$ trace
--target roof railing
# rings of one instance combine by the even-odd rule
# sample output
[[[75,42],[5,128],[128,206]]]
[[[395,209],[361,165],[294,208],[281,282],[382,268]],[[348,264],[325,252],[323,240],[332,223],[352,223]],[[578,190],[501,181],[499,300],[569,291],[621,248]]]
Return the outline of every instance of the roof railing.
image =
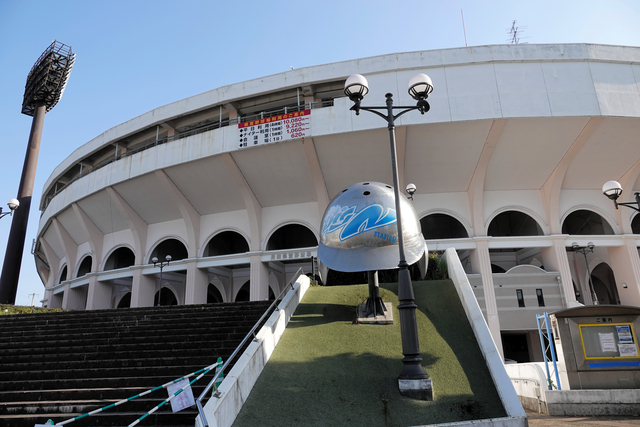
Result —
[[[262,118],[267,118],[279,115],[284,113],[300,111],[307,109],[314,109],[334,106],[334,100],[328,100],[326,101],[314,102],[295,106],[266,111],[251,115],[218,121],[186,130],[175,135],[159,139],[154,138],[138,143],[136,147],[98,162],[85,172],[83,169],[74,177],[60,186],[56,185],[61,181],[59,179],[51,192],[45,198],[44,210],[48,206],[53,198],[74,182],[83,177],[121,159],[138,153],[162,144],[228,126]],[[82,162],[81,159],[78,164]]]

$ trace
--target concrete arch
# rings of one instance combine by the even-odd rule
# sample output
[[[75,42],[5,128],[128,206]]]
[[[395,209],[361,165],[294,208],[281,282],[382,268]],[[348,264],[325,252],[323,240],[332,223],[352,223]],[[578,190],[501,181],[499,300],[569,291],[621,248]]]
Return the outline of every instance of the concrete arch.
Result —
[[[112,248],[108,251],[107,252],[104,257],[100,264],[100,270],[98,271],[105,271],[105,269],[107,262],[111,256],[114,252],[121,248],[125,248],[130,250],[134,255],[135,258],[135,254],[136,256],[134,249],[128,244],[121,244]],[[134,264],[135,266],[135,261]]]
[[[304,227],[310,231],[314,236],[316,240],[316,246],[320,239],[318,233],[311,224],[304,221],[294,221],[288,220],[290,221],[284,221],[275,226],[269,233],[264,240],[262,244],[262,251],[268,251],[267,246],[274,234],[285,226],[292,225],[299,225]]]
[[[455,219],[462,224],[466,231],[469,237],[473,237],[473,229],[470,223],[464,218],[456,212],[448,209],[436,208],[438,209],[431,209],[422,213],[418,215],[420,221],[428,216],[435,214],[440,214],[447,215]]]
[[[68,265],[65,263],[61,265],[61,266],[56,277],[57,277],[57,281],[56,284],[59,284],[65,281],[69,280],[69,272]],[[63,274],[64,273],[65,273],[65,277],[64,279],[62,278]]]
[[[177,305],[184,305],[184,301],[180,299],[182,298],[181,297],[179,293],[176,289],[170,282],[166,281],[162,282],[160,286],[159,290],[154,293],[154,305],[158,304],[157,303],[156,298],[160,295],[160,291],[167,292],[163,290],[167,290],[171,291],[177,302],[176,306]]]
[[[592,205],[577,205],[567,210],[561,217],[560,226],[561,230],[568,216],[577,211],[583,210],[590,211],[596,213],[602,217],[609,225],[613,231],[614,235],[620,235],[620,229],[615,219],[602,210]]]
[[[246,292],[247,296],[246,302],[250,300],[250,280],[248,280],[234,292],[232,301],[236,303],[238,296],[241,292]],[[241,301],[245,301],[244,299]]]
[[[220,302],[227,302],[226,299],[226,291],[225,293],[223,286],[221,290],[221,288],[219,284],[214,282],[220,282],[218,278],[218,280],[209,281],[208,285],[207,286],[207,303],[209,303],[208,298],[209,294],[209,290],[212,288],[219,293],[220,296],[222,301]]]
[[[200,257],[206,257],[205,252],[208,246],[212,239],[213,239],[220,234],[226,232],[232,232],[237,234],[244,238],[250,250],[251,246],[251,241],[249,236],[242,230],[238,228],[234,227],[226,227],[218,230],[213,233],[208,237],[204,240],[204,244],[199,248],[198,255]]]
[[[537,266],[530,264],[521,264],[513,267],[509,269],[504,273],[506,274],[519,273],[537,273],[541,272],[543,273],[547,273],[547,271]]]
[[[77,265],[74,275],[75,278],[79,277],[80,270],[83,265],[83,264],[87,258],[91,258],[91,263],[89,266],[89,272],[91,272],[91,269],[94,261],[91,253],[86,253],[81,256]],[[86,272],[83,276],[87,274]]]
[[[130,307],[131,301],[132,292],[127,292],[121,296],[118,301],[114,304],[116,308],[121,308]],[[126,298],[128,298],[128,303],[129,304],[122,306],[121,305],[125,299]]]
[[[185,249],[187,254],[188,259],[189,249],[188,245],[184,239],[179,236],[175,235],[169,235],[155,241],[150,247],[151,248],[145,256],[142,263],[149,263],[152,255],[159,245],[168,240],[175,240],[181,243]]]
[[[494,219],[501,214],[511,211],[514,211],[522,213],[532,218],[538,225],[542,231],[543,235],[549,235],[549,228],[544,219],[534,212],[528,208],[520,206],[505,206],[495,211],[490,215],[484,225],[486,231],[488,231],[489,226]]]

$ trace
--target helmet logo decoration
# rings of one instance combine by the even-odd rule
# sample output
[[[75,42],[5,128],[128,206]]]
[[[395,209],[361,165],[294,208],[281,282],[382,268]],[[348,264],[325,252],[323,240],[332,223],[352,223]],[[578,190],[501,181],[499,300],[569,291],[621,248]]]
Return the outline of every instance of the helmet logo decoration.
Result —
[[[395,209],[386,208],[379,204],[371,204],[356,212],[358,205],[347,206],[333,205],[329,210],[325,216],[322,233],[327,234],[340,230],[339,239],[342,242],[357,235],[385,226],[396,223],[397,219]],[[393,242],[397,237],[395,235]]]

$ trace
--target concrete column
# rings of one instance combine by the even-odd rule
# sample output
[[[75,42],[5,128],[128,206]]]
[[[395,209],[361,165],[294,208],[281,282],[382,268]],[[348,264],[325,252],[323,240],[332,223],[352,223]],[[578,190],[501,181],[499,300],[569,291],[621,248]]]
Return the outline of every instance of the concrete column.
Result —
[[[640,306],[640,256],[639,256],[635,238],[628,237],[624,237],[624,245],[619,247],[610,247],[608,250],[612,268],[614,272],[616,285],[620,300],[622,305]],[[627,288],[623,288],[623,284],[627,284]]]
[[[62,308],[64,309],[68,309],[72,307],[69,307],[70,288],[70,284],[66,284],[64,288],[64,292],[62,302]]]
[[[208,271],[197,268],[195,261],[187,263],[187,269],[185,289],[185,304],[206,304],[207,300],[208,275]]]
[[[268,299],[269,268],[267,263],[262,263],[260,255],[254,255],[251,257],[250,268],[251,268],[250,275],[250,301],[256,301]]]
[[[89,278],[89,286],[87,296],[87,301],[86,306],[87,310],[103,309],[107,309],[111,308],[111,304],[112,288],[110,284],[98,281],[98,276],[96,275]]]
[[[470,251],[470,256],[472,263],[472,272],[481,274],[483,286],[483,291],[485,302],[487,317],[487,323],[492,336],[501,356],[504,357],[500,332],[500,324],[494,287],[488,245],[488,241],[484,240],[476,240],[476,249]]]
[[[556,238],[552,237],[552,247],[542,248],[543,263],[546,271],[559,271],[561,280],[560,286],[563,299],[563,306],[566,308],[576,307],[579,303],[576,299],[573,284],[564,238],[560,236]]]
[[[131,307],[152,307],[154,304],[154,297],[157,290],[156,288],[157,282],[155,276],[146,276],[142,274],[142,269],[135,269],[133,275],[132,288]]]

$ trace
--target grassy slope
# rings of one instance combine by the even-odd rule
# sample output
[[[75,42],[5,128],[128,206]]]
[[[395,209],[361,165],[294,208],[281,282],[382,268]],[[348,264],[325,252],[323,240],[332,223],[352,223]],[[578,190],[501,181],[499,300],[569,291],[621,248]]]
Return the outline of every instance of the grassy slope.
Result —
[[[356,305],[367,297],[366,285],[335,287],[313,287],[308,290],[276,349],[235,422],[234,427],[273,426],[322,426],[347,424],[351,427],[366,426],[409,426],[506,416],[452,283],[448,281],[414,282],[423,365],[433,380],[434,402],[413,401],[398,394],[397,376],[402,368],[402,356],[396,284],[381,285],[381,294],[385,301],[393,303],[394,325],[355,325]]]

